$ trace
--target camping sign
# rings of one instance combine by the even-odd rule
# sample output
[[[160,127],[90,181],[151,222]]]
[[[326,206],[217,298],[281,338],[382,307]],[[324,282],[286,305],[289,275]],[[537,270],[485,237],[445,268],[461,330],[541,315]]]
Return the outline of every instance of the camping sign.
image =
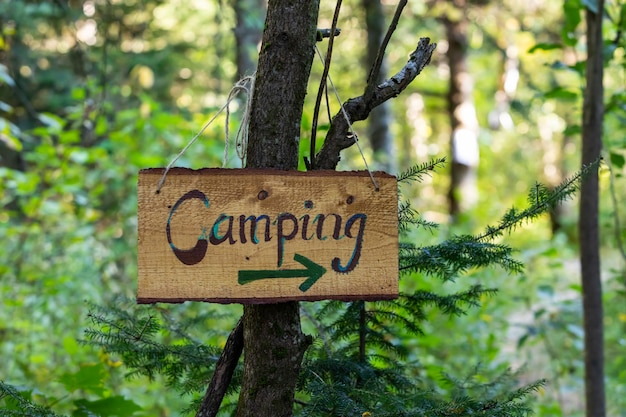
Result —
[[[384,173],[373,173],[380,190],[374,188],[367,172],[312,171],[304,172],[263,169],[200,169],[173,168],[167,174],[165,185],[156,193],[156,185],[165,172],[162,168],[140,170],[138,186],[138,303],[197,301],[255,303],[325,299],[358,300],[397,298],[398,253],[397,178]]]

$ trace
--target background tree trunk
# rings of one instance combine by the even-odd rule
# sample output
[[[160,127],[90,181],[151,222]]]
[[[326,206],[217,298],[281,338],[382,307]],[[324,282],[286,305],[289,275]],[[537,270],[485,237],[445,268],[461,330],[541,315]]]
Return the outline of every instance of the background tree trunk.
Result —
[[[308,79],[313,58],[319,2],[307,0],[273,0],[269,1],[253,97],[247,158],[247,167],[270,167],[284,169],[296,169],[298,165],[298,150],[302,112]],[[300,369],[301,359],[311,341],[301,331],[298,302],[290,302],[270,305],[244,305],[244,371],[241,391],[236,416],[291,416],[296,383]]]
[[[255,71],[257,63],[256,60],[258,56],[257,47],[262,38],[263,23],[266,11],[265,4],[265,0],[236,0],[233,5],[236,17],[236,27],[234,31],[236,42],[236,51],[237,79],[250,75]]]
[[[585,371],[586,417],[604,417],[606,413],[604,377],[604,349],[602,287],[600,269],[598,204],[599,203],[598,172],[595,168],[582,183],[581,188],[579,218],[579,230],[585,340]],[[582,164],[587,165],[597,160],[600,156],[602,140],[604,110],[603,101],[603,48],[602,27],[604,0],[597,0],[597,14],[587,7],[586,11],[587,33],[587,42],[586,87],[584,93],[582,137]]]
[[[454,217],[473,205],[477,199],[476,172],[479,159],[478,138],[478,123],[473,98],[473,81],[468,69],[467,58],[468,41],[467,36],[467,30],[469,23],[466,13],[467,5],[466,0],[455,0],[453,5],[457,8],[442,20],[445,24],[448,42],[448,49],[447,54],[450,72],[450,80],[448,96],[448,108],[451,126],[451,181],[448,195],[450,215]]]
[[[392,173],[397,171],[397,162],[393,139],[390,129],[392,116],[389,102],[386,102],[373,109],[368,118],[369,119],[367,132],[370,144],[374,153],[375,169],[381,169],[386,171]],[[366,68],[371,68],[377,56],[379,48],[382,42],[386,32],[385,16],[383,12],[383,8],[380,0],[362,0],[362,5],[364,9],[367,32],[367,43]],[[387,67],[385,58],[381,67],[377,81],[377,83],[381,83],[387,78]]]

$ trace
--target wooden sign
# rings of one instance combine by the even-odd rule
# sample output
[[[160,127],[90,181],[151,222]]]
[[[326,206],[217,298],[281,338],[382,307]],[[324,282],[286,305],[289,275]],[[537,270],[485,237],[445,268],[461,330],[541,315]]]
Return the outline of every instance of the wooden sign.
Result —
[[[251,169],[171,169],[162,188],[156,193],[157,185],[163,174],[164,168],[140,170],[138,188],[138,303],[197,301],[255,303],[320,299],[365,300],[396,298],[398,294],[398,230],[396,177],[383,173],[374,173],[379,188],[377,192],[367,172],[312,171],[306,172]]]

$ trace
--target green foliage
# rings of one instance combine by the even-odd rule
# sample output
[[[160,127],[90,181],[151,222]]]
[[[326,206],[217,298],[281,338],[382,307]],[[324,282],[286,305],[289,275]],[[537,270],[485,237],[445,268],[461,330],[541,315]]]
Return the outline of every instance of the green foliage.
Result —
[[[484,415],[503,415],[519,416],[528,415],[530,409],[522,399],[542,385],[543,381],[518,389],[512,389],[513,374],[507,371],[487,382],[469,383],[480,374],[477,368],[463,382],[448,376],[444,380],[453,387],[447,398],[428,388],[430,383],[414,377],[421,373],[422,366],[401,341],[411,337],[424,336],[425,331],[420,324],[427,318],[426,308],[433,308],[447,315],[464,315],[469,307],[479,307],[483,296],[494,294],[495,290],[485,289],[480,285],[472,285],[466,290],[444,295],[427,290],[417,290],[410,293],[401,293],[397,300],[370,303],[362,302],[348,303],[328,302],[316,311],[313,319],[320,338],[307,353],[301,384],[302,394],[306,394],[301,415],[314,416],[353,415],[368,412],[378,415],[469,415],[475,412]],[[529,193],[530,207],[521,211],[512,209],[507,212],[497,227],[489,227],[483,235],[451,237],[438,244],[421,248],[406,242],[400,247],[400,269],[403,275],[434,275],[445,282],[455,279],[468,270],[491,265],[499,265],[509,272],[521,272],[522,264],[511,257],[512,249],[504,245],[485,242],[517,227],[571,196],[577,189],[582,173],[576,175],[551,191],[538,183]],[[421,180],[423,174],[438,163],[434,162],[415,167],[398,177],[404,181]],[[469,391],[481,391],[481,395],[471,396]],[[415,223],[410,219],[403,220],[401,211],[400,220]]]
[[[207,312],[191,318],[171,317],[169,310],[134,306],[131,300],[119,300],[113,304],[106,307],[93,305],[89,314],[93,327],[85,330],[85,342],[89,344],[103,349],[107,354],[119,357],[129,371],[126,376],[132,378],[143,376],[153,379],[159,374],[165,376],[168,386],[176,389],[184,395],[203,390],[221,351],[218,346],[208,346],[201,343],[186,330],[191,326],[204,326],[208,319],[215,320],[219,318],[214,312]],[[215,334],[222,335],[219,331],[209,328],[204,336],[209,339]]]
[[[487,242],[501,236],[505,232],[510,232],[524,223],[534,219],[559,205],[568,199],[578,190],[580,180],[590,169],[597,169],[597,164],[593,164],[552,189],[538,183],[528,193],[528,207],[521,211],[516,208],[509,209],[502,218],[497,226],[488,226],[482,234],[476,236],[464,235],[451,237],[447,241],[433,246],[419,247],[409,243],[405,243],[400,246],[400,271],[417,271],[438,276],[445,280],[451,279],[461,273],[473,268],[483,267],[489,265],[498,265],[510,272],[521,272],[522,264],[511,257],[513,250],[506,245]],[[403,223],[420,223],[411,220],[407,209],[400,209],[400,228],[406,227]],[[416,168],[409,173],[398,176],[404,180],[406,176],[419,178],[423,170]],[[432,168],[424,166],[424,170]]]
[[[571,177],[566,179],[562,182],[551,189],[544,185],[538,183],[530,189],[527,198],[529,206],[525,209],[521,211],[515,208],[509,209],[502,218],[497,227],[487,227],[485,232],[476,238],[479,240],[493,239],[500,236],[505,232],[511,232],[524,223],[530,221],[551,210],[568,200],[579,190],[581,180],[592,170],[597,170],[600,160],[585,167],[580,171]]]
[[[230,327],[240,310],[224,306],[196,305],[136,307],[118,296],[133,296],[136,273],[136,170],[166,165],[225,98],[235,73],[232,9],[223,2],[204,1],[201,8],[167,0],[140,2],[30,2],[18,0],[0,3],[0,218],[0,354],[7,359],[0,364],[0,408],[3,415],[180,415],[182,409],[196,407]],[[537,216],[568,197],[547,175],[553,144],[559,149],[558,167],[567,173],[580,163],[577,151],[584,65],[581,12],[596,3],[587,1],[545,2],[531,9],[526,3],[505,1],[470,7],[470,68],[475,77],[476,108],[481,125],[485,125],[510,47],[518,52],[520,83],[511,101],[512,130],[481,130],[480,203],[463,224],[446,225],[445,175],[429,176],[444,160],[419,164],[398,177],[403,184],[421,180],[418,187],[404,188],[400,210],[402,293],[398,300],[367,303],[303,303],[304,326],[317,337],[305,360],[295,411],[303,415],[469,415],[526,415],[530,407],[539,415],[579,415],[578,394],[582,387],[579,288],[572,239],[575,215],[565,215],[565,232],[550,238],[546,222]],[[605,5],[606,114],[604,143],[606,168],[600,169],[603,192],[601,223],[606,287],[607,388],[614,415],[625,409],[623,335],[626,330],[624,268],[615,247],[626,238],[620,197],[626,176],[626,94],[623,86],[626,5],[619,1]],[[393,127],[401,168],[445,153],[448,147],[444,58],[437,55],[431,67],[393,105],[397,119]],[[341,95],[360,94],[365,73],[354,52],[363,50],[359,4],[344,1],[346,14],[331,71]],[[438,42],[446,36],[432,12],[416,1],[398,28],[398,44],[389,45],[390,70],[398,69],[415,40],[415,26]],[[179,162],[192,167],[219,166],[223,150],[223,127],[219,120]],[[526,383],[546,377],[550,380],[530,406],[523,403],[536,385]],[[341,169],[358,169],[362,163],[347,150]],[[482,227],[510,206],[527,207],[506,212],[501,221],[483,231]],[[523,201],[529,178],[539,178],[548,186],[536,185]],[[309,129],[311,104],[303,116],[303,132]],[[330,16],[333,5],[324,3],[321,16]],[[231,388],[231,402],[238,388],[239,372]],[[518,375],[504,372],[527,362]],[[90,19],[96,22],[95,37],[89,36]],[[503,244],[501,234],[517,229]],[[321,68],[316,62],[312,78],[319,77]],[[460,380],[441,376],[445,373],[463,376]],[[85,338],[89,347],[75,342]]]
[[[446,381],[454,387],[446,398],[429,387],[434,382],[417,378],[422,367],[402,341],[406,337],[424,336],[425,332],[421,325],[427,316],[426,309],[434,308],[448,315],[466,314],[467,308],[479,306],[481,298],[495,292],[473,284],[468,289],[450,294],[439,294],[424,289],[402,294],[397,300],[368,303],[362,302],[344,303],[333,301],[311,305],[314,311],[306,313],[317,332],[316,342],[308,351],[299,382],[300,416],[351,415],[368,411],[381,415],[443,415],[481,412],[485,415],[528,415],[530,410],[522,399],[542,383],[533,384],[521,389],[511,389],[513,374],[505,373],[491,382],[474,385],[447,377]],[[220,351],[219,347],[200,344],[187,331],[195,325],[202,326],[209,317],[197,316],[190,320],[169,320],[167,310],[133,307],[127,302],[119,302],[115,305],[93,306],[90,314],[94,327],[86,331],[86,341],[121,359],[128,371],[127,377],[144,375],[152,379],[158,374],[164,375],[169,386],[184,394],[202,392]],[[405,274],[426,273],[446,281],[456,278],[465,271],[494,264],[503,266],[510,271],[520,271],[521,265],[510,257],[511,249],[503,245],[490,245],[480,241],[500,235],[490,228],[490,232],[479,237],[466,236],[449,239],[439,244],[420,248],[405,244],[401,258],[401,267]],[[576,187],[576,182],[572,180],[557,189],[556,194],[549,192],[531,193],[535,206],[515,216],[508,214],[498,227],[502,230],[512,230],[515,226],[551,206],[545,201],[560,201],[570,195]],[[442,163],[435,162],[414,168],[399,177],[408,182],[420,178],[425,172]],[[230,390],[236,390],[239,379],[235,378]],[[479,370],[474,370],[471,377],[477,377]]]
[[[133,416],[135,412],[143,409],[132,401],[128,400],[121,396],[115,396],[107,398],[91,401],[83,399],[77,400],[75,401],[76,409],[73,413],[73,416],[80,416],[89,417],[94,415],[105,416]]]
[[[105,370],[101,364],[81,366],[77,373],[61,375],[60,381],[68,392],[61,398],[48,397],[33,390],[26,390],[0,382],[0,410],[4,416],[54,417],[59,415],[50,410],[58,403],[68,403],[73,392],[79,392],[80,398],[72,400],[69,406],[72,417],[109,416],[128,417],[134,416],[136,412],[143,409],[135,403],[119,395],[111,395],[109,391],[104,388]]]
[[[544,383],[538,382],[523,388],[507,391],[514,379],[509,373],[503,374],[495,384],[469,384],[465,382],[456,383],[452,377],[446,380],[452,387],[452,393],[448,399],[437,395],[435,391],[411,380],[407,380],[393,370],[377,368],[368,364],[344,359],[340,361],[317,361],[316,366],[309,368],[304,372],[309,374],[309,378],[305,378],[310,399],[303,407],[300,416],[354,416],[354,415],[423,417],[428,416],[465,416],[474,414],[488,416],[527,416],[531,411],[524,400]],[[389,393],[389,386],[395,386],[393,392]],[[468,380],[477,375],[473,374]],[[499,390],[493,386],[498,385]]]
[[[32,390],[23,390],[0,381],[0,404],[5,403],[4,407],[1,408],[3,415],[8,416],[47,417],[56,417],[57,415],[48,408],[35,404],[30,398],[33,393]]]
[[[407,170],[399,174],[397,178],[398,183],[411,183],[416,181],[421,183],[424,179],[424,177],[437,169],[441,168],[445,165],[446,157],[442,158],[438,158],[429,162],[424,163],[416,165],[411,167]]]
[[[169,89],[187,83],[176,75],[189,45],[181,49],[174,40],[157,49],[153,43],[162,35],[142,23],[157,24],[150,15],[161,2],[147,4],[145,16],[137,11],[137,5],[85,2],[85,7],[94,6],[100,43],[91,46],[78,39],[74,29],[89,20],[80,9],[47,1],[34,4],[18,1],[0,3],[0,205],[0,234],[3,238],[3,249],[0,253],[0,355],[12,359],[1,363],[0,371],[11,383],[41,388],[47,396],[38,393],[31,398],[33,402],[53,404],[55,411],[80,414],[79,409],[111,416],[115,407],[124,407],[130,416],[134,408],[119,394],[128,387],[116,373],[120,361],[99,358],[94,350],[87,350],[77,345],[88,309],[83,299],[102,304],[121,294],[132,295],[136,273],[136,175],[139,168],[165,165],[191,135],[201,118],[175,108]],[[141,382],[134,385],[133,401],[150,404],[146,408],[151,415],[177,406],[181,399],[147,395]],[[219,163],[222,145],[210,142],[210,155],[189,155],[184,162]],[[122,51],[132,43],[142,43],[141,52]],[[148,83],[157,70],[161,72],[152,85]],[[77,386],[90,380],[84,388]]]

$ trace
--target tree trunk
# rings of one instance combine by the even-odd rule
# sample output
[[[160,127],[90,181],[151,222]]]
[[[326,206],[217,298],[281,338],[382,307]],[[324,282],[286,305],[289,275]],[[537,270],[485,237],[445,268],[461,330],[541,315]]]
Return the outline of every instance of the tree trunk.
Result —
[[[604,378],[604,354],[602,288],[600,270],[598,204],[599,193],[597,169],[591,171],[588,177],[582,182],[581,189],[579,217],[579,230],[585,340],[585,373],[586,417],[604,417],[606,413]],[[602,25],[604,0],[597,0],[597,14],[587,8],[586,12],[587,32],[587,47],[586,86],[584,94],[582,135],[582,164],[587,165],[597,160],[600,156],[602,142],[603,106],[603,50]]]
[[[394,149],[393,139],[389,128],[392,116],[389,102],[386,102],[373,109],[369,116],[368,129],[368,135],[370,144],[374,153],[374,160],[377,168],[389,172],[393,172],[397,171],[397,162],[395,158],[396,153]],[[362,5],[365,12],[365,18],[367,30],[367,45],[366,68],[371,68],[377,56],[379,48],[383,40],[386,30],[384,15],[381,0],[362,0]],[[387,72],[385,60],[381,67],[377,81],[377,85],[381,83],[387,78]]]
[[[237,80],[247,75],[251,75],[256,69],[257,48],[262,36],[263,23],[265,15],[265,0],[235,0],[233,6],[236,17],[236,27],[234,31],[236,42],[236,50]]]
[[[467,33],[468,21],[466,15],[467,4],[465,0],[456,0],[454,3],[458,17],[447,17],[443,19],[446,27],[448,46],[447,54],[450,71],[450,82],[448,96],[448,108],[451,125],[451,181],[448,195],[450,215],[454,217],[472,206],[477,201],[476,172],[479,159],[478,140],[478,125],[475,108],[473,101],[473,81],[468,69],[467,60],[467,52],[468,46]]]
[[[247,167],[269,167],[283,169],[296,169],[298,165],[298,155],[301,117],[308,79],[313,58],[319,2],[307,0],[270,0],[268,7],[252,104],[247,157]],[[311,341],[301,331],[298,302],[266,305],[244,305],[244,369],[242,385],[236,416],[275,416],[279,417],[292,415],[295,388],[303,355]]]

